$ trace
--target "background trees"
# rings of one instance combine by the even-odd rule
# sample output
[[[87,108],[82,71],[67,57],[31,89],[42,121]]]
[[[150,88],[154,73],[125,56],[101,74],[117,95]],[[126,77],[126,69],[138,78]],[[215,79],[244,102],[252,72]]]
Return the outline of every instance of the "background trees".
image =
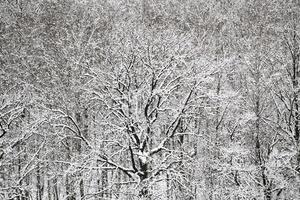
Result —
[[[298,85],[299,73],[299,3],[295,1],[105,1],[84,1],[70,0],[61,2],[44,0],[40,1],[1,1],[0,40],[0,93],[0,197],[4,199],[22,200],[29,199],[48,200],[69,199],[269,199],[296,199],[299,195],[299,172],[300,166]]]

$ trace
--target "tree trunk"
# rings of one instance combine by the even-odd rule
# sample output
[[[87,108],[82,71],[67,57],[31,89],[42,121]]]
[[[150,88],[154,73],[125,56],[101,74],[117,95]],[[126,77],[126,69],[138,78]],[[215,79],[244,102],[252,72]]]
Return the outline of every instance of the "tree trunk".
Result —
[[[37,180],[37,186],[36,184],[37,190],[37,200],[42,200],[43,192],[43,188],[42,184],[41,179],[40,165],[38,163],[37,166],[37,178],[36,176]],[[37,156],[38,158],[39,160],[39,155]]]

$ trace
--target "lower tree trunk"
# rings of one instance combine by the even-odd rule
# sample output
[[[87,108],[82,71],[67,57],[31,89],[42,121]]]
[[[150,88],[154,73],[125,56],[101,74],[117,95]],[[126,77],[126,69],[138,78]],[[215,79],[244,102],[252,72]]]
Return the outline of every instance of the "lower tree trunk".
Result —
[[[56,177],[53,182],[53,190],[54,200],[59,200],[58,184],[58,180]]]
[[[80,190],[80,195],[81,199],[84,199],[84,182],[82,177],[79,184]]]
[[[47,183],[47,190],[48,196],[48,200],[52,200],[51,191],[51,182],[48,178]]]
[[[41,179],[41,175],[40,166],[38,162],[37,167],[37,178],[36,176],[37,180],[37,186],[36,184],[37,190],[37,200],[42,200],[43,192],[43,188]],[[39,153],[37,156],[38,160],[39,158]]]
[[[71,180],[71,175],[67,175],[66,180],[66,192],[67,198],[65,199],[70,200],[76,200],[76,193],[74,192],[74,188],[72,184],[70,178]]]
[[[108,190],[107,192],[108,184],[108,173],[106,169],[103,169],[101,173],[101,197],[108,197]],[[106,164],[105,166],[107,166]]]

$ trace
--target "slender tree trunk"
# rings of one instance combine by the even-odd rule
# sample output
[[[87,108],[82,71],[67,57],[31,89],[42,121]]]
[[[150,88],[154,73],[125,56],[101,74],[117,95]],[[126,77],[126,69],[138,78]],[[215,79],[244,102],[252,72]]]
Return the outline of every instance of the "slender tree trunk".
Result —
[[[48,200],[52,200],[51,193],[51,182],[48,178],[47,183],[47,190],[48,196]]]
[[[74,186],[72,182],[73,181],[73,177],[70,173],[66,174],[65,184],[66,192],[67,197],[66,200],[76,200],[76,194],[74,190]],[[67,141],[66,144],[69,147],[67,151],[67,160],[70,161],[71,159],[71,146]]]
[[[52,199],[56,200],[59,200],[59,196],[58,185],[58,178],[54,178],[53,183],[53,194],[54,198]]]
[[[101,194],[102,194],[101,196],[105,198],[109,196],[107,195],[108,191],[107,192],[108,185],[108,174],[107,169],[102,169],[101,174],[101,192],[102,190]],[[106,164],[103,166],[107,167],[108,165]]]
[[[80,198],[83,199],[84,195],[84,184],[83,175],[81,171],[78,176],[79,180],[79,188]],[[83,132],[85,132],[82,127],[83,127],[83,122],[84,124],[81,113],[79,112],[75,114],[76,118],[76,120],[80,129],[80,131],[82,131],[82,133],[80,132],[79,134],[84,134]],[[82,151],[82,141],[80,140],[78,141],[77,142],[77,149],[76,149],[79,155],[81,155]],[[84,137],[86,136],[84,135],[83,135]]]
[[[37,200],[42,200],[43,192],[43,188],[41,178],[40,165],[38,162],[37,167],[37,176],[36,174],[37,183],[36,188],[37,186]],[[38,160],[39,158],[39,153],[37,156]]]

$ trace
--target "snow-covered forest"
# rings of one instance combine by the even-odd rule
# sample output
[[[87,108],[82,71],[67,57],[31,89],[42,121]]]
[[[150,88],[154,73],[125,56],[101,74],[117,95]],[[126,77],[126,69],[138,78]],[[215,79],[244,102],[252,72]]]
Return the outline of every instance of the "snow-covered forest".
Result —
[[[0,0],[0,200],[192,200],[300,200],[300,12],[300,0]]]

